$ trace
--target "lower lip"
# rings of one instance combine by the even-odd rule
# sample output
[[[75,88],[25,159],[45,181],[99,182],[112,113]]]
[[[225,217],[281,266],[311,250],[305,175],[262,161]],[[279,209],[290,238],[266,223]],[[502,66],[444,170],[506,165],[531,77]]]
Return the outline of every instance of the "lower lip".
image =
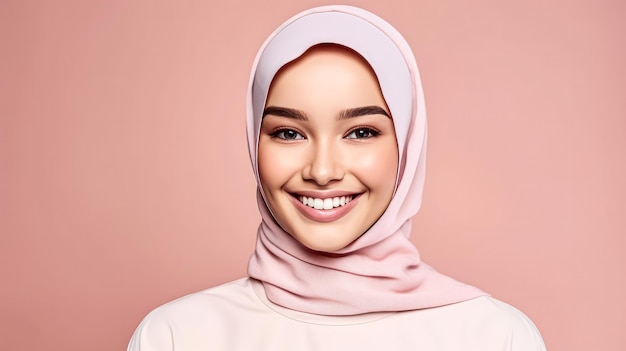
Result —
[[[332,209],[325,210],[321,210],[310,207],[304,204],[295,197],[291,196],[291,200],[294,204],[294,205],[304,216],[313,221],[320,222],[331,222],[339,219],[348,213],[356,204],[360,196],[360,194],[352,198],[350,202],[342,206],[336,207]]]

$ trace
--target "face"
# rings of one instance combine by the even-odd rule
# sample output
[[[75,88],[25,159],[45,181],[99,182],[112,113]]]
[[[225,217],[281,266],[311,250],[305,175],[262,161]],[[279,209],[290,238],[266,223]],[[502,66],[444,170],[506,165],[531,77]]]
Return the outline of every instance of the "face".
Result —
[[[375,75],[369,65],[356,53],[338,46],[313,47],[297,60],[282,68],[272,82],[266,104],[260,132],[258,151],[259,175],[266,200],[279,225],[301,243],[311,249],[326,252],[333,252],[348,245],[371,227],[386,209],[393,195],[398,163],[398,152],[393,123]]]

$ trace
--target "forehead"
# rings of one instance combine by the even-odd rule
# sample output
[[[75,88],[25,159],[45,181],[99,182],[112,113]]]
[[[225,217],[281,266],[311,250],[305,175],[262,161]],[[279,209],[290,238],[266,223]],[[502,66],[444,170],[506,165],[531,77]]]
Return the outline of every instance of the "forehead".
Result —
[[[283,66],[275,76],[271,83],[266,106],[279,102],[284,103],[308,103],[321,104],[332,103],[332,101],[345,99],[346,105],[370,102],[369,103],[378,104],[387,109],[376,75],[371,67],[364,58],[354,51],[345,47],[338,45],[325,44],[312,47],[297,59]],[[339,106],[344,108],[355,106]]]
[[[320,70],[332,67],[338,71],[352,69],[358,69],[366,71],[376,79],[376,74],[365,58],[355,51],[347,47],[336,44],[318,44],[308,49],[300,56],[294,60],[287,63],[279,69],[271,83],[286,72],[305,68],[309,70],[316,69]]]

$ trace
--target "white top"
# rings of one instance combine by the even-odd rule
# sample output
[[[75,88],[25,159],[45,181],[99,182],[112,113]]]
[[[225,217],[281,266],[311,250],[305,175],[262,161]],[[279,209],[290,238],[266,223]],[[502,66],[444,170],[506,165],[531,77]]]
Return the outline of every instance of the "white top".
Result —
[[[544,343],[537,329],[525,315],[513,307],[488,296],[440,307],[410,311],[373,313],[353,316],[323,316],[293,311],[274,304],[267,299],[261,283],[251,278],[245,278],[183,297],[159,307],[146,316],[135,332],[128,346],[128,351],[143,351],[240,350],[304,351],[315,350],[359,350],[502,351],[506,350],[523,351],[545,351]]]

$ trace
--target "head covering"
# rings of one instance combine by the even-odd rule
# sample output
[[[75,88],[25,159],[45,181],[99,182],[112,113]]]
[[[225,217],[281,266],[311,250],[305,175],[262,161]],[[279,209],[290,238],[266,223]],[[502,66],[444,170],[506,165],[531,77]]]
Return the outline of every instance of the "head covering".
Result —
[[[352,315],[372,312],[412,310],[440,306],[470,299],[485,294],[477,288],[461,283],[439,273],[421,261],[417,250],[408,239],[411,231],[411,218],[420,208],[425,173],[426,119],[423,94],[416,62],[407,42],[391,25],[375,15],[362,9],[349,6],[324,6],[305,11],[291,18],[272,33],[262,46],[253,64],[247,100],[247,132],[249,151],[258,186],[257,200],[262,219],[258,232],[256,247],[248,265],[248,274],[262,283],[269,301],[297,311],[326,315]],[[323,43],[338,44],[352,49],[364,57],[376,73],[383,95],[393,118],[399,152],[398,178],[394,195],[386,211],[368,231],[343,249],[330,253],[317,252],[302,245],[277,224],[264,200],[258,173],[257,150],[261,121],[269,88],[273,78],[280,68],[299,57],[312,46]]]

